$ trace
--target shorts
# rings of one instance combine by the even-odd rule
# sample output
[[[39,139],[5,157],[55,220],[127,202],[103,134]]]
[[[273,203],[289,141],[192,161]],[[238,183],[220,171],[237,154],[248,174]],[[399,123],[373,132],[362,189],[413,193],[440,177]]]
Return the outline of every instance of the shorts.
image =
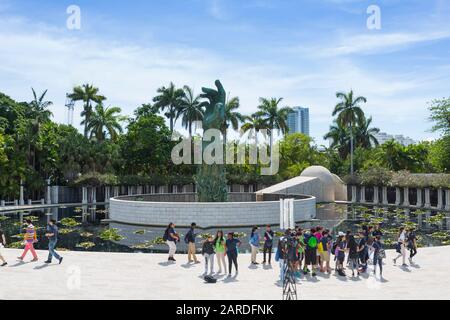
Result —
[[[316,250],[311,250],[307,249],[305,252],[305,264],[308,265],[315,265],[317,260]]]
[[[321,253],[320,251],[320,256],[322,261],[325,262],[329,262],[330,260],[330,253],[327,251],[322,251]]]

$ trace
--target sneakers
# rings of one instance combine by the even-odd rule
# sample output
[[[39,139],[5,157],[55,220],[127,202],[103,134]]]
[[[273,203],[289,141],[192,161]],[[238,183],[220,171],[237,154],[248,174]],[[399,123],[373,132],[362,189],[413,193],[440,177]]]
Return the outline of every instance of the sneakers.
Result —
[[[20,261],[23,261],[23,257],[18,257],[16,258]]]
[[[314,272],[312,272],[312,277],[316,277],[316,273]]]
[[[33,262],[39,261],[38,260],[38,258],[34,258],[30,261]]]
[[[61,264],[63,260],[63,257],[60,257],[59,262],[59,264]]]
[[[404,263],[403,262],[402,267],[407,267],[408,265]]]
[[[170,257],[169,256],[168,261],[175,261],[173,262],[177,261],[172,257]]]
[[[50,264],[52,262],[48,260],[43,263],[47,264]]]
[[[7,265],[9,263],[5,262],[0,266],[3,267]]]
[[[393,259],[393,264],[396,265],[396,259]]]

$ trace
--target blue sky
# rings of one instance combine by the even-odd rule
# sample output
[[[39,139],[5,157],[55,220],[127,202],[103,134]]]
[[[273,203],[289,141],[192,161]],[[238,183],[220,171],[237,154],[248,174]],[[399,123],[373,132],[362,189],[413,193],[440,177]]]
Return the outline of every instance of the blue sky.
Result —
[[[215,79],[219,78],[231,95],[240,97],[244,114],[255,111],[259,97],[284,97],[285,106],[309,106],[311,119],[311,134],[320,145],[325,143],[322,139],[332,121],[331,112],[336,103],[335,92],[354,89],[357,94],[367,96],[368,102],[364,107],[367,114],[373,116],[373,124],[388,133],[408,135],[417,140],[436,138],[429,130],[427,101],[450,96],[450,0],[375,0],[371,1],[347,0],[144,0],[135,1],[111,0],[56,1],[0,0],[0,90],[18,100],[31,100],[31,86],[39,91],[49,89],[48,96],[55,104],[52,108],[56,121],[66,122],[65,95],[74,85],[89,82],[97,86],[108,98],[107,104],[120,106],[125,114],[131,114],[134,109],[154,96],[157,88],[172,81],[179,85],[189,84],[199,93],[201,86],[212,86]],[[73,3],[81,8],[81,30],[66,29],[67,7]],[[381,10],[381,30],[369,30],[366,25],[368,5],[378,5]],[[74,121],[79,123],[80,104]]]

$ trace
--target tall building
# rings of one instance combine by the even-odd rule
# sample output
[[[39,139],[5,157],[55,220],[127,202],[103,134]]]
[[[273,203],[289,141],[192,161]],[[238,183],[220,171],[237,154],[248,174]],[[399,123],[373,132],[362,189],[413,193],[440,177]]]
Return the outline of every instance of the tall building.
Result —
[[[288,114],[287,123],[289,129],[289,133],[302,133],[309,136],[310,135],[309,116],[309,108],[298,107],[294,107],[292,112]]]
[[[398,143],[404,146],[408,146],[412,144],[416,144],[417,142],[409,137],[406,137],[402,135],[394,135],[388,134],[384,132],[380,132],[374,135],[378,141],[380,145],[388,141],[393,140]]]

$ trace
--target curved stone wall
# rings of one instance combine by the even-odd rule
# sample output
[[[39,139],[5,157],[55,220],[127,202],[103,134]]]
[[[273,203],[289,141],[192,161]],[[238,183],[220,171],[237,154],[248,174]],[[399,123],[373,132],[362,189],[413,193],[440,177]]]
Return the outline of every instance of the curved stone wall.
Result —
[[[166,202],[136,201],[132,198],[145,199],[146,195],[140,196],[110,198],[110,219],[117,222],[140,225],[161,226],[167,226],[171,221],[179,226],[188,226],[194,221],[200,228],[218,227],[249,226],[271,224],[279,224],[279,214],[280,208],[279,201],[239,202],[210,203],[188,202]],[[316,201],[315,197],[309,196],[297,196],[301,199],[294,200],[294,216],[296,221],[308,220],[315,218],[316,208]]]

